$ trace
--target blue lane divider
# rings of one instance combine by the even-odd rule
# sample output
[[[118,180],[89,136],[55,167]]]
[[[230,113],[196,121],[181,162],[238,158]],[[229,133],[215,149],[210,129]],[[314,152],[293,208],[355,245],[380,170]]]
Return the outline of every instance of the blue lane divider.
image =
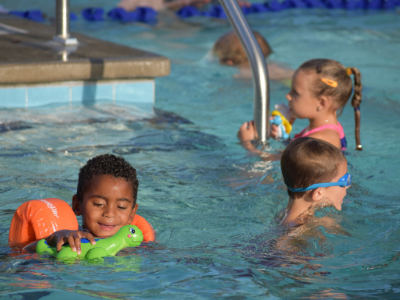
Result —
[[[34,21],[39,22],[43,22],[44,20],[42,12],[39,10],[30,10],[26,11],[10,11],[9,14],[24,18]]]
[[[88,7],[90,8],[83,9],[81,12],[82,15],[85,20],[90,21],[104,21],[104,17],[103,16],[104,11],[102,8],[92,7]]]
[[[135,11],[129,12],[126,11],[122,8],[115,8],[109,11],[107,14],[108,17],[113,20],[123,22],[135,22],[152,23],[156,22],[156,19],[158,12],[153,9],[149,7],[138,7]],[[81,11],[83,19],[93,22],[100,21],[104,21],[104,9],[97,7],[89,7]],[[26,11],[10,11],[9,14],[39,22],[43,22],[44,18],[42,12],[39,10],[30,10]],[[70,20],[77,20],[78,18],[75,13],[70,13]]]
[[[139,22],[148,23],[152,23],[156,21],[156,17],[158,13],[158,12],[153,9],[149,7],[139,7],[134,11],[137,11],[138,15],[138,20]]]
[[[71,12],[70,15],[70,20],[74,21],[78,19],[77,15],[75,13]]]
[[[124,23],[129,22],[136,21],[137,19],[137,15],[136,11],[130,12],[125,11],[123,8],[115,8],[108,12],[107,16],[113,20],[117,21],[126,22]]]
[[[352,10],[357,9],[372,10],[385,9],[387,10],[394,9],[400,5],[400,0],[286,0],[282,1],[273,0],[262,3],[254,3],[249,7],[242,7],[244,15],[256,13],[275,12],[287,9],[292,9],[296,8],[301,9],[315,8],[328,9],[345,9]],[[206,11],[199,11],[196,7],[188,6],[184,7],[177,12],[177,15],[183,18],[189,18],[195,16],[204,16],[225,19],[226,15],[221,5],[213,5]]]
[[[106,15],[113,20],[120,21],[125,23],[130,22],[134,22],[153,23],[156,21],[156,17],[158,12],[153,9],[149,7],[139,7],[134,11],[128,12],[122,8],[116,8],[110,10]],[[103,15],[104,11],[100,8],[87,8],[82,11],[82,15],[86,21],[100,21],[104,20]]]
[[[38,22],[42,22],[46,19],[43,17],[43,13],[39,10],[29,10],[25,11],[9,11],[8,13],[19,17],[28,19],[34,21]],[[71,12],[70,15],[70,19],[73,20],[77,20],[77,15]]]
[[[212,5],[210,10],[207,12],[209,12],[208,16],[207,14],[204,15],[211,17],[225,19],[227,19],[227,16],[224,10],[221,5]],[[206,11],[205,13],[207,13]]]
[[[302,9],[316,8],[325,9],[341,9],[354,10],[358,9],[371,10],[392,10],[400,6],[400,0],[282,0],[272,0],[262,3],[254,3],[249,7],[242,7],[244,15],[271,12],[276,12],[288,9],[293,9],[297,8]],[[121,8],[115,8],[109,11],[107,15],[111,20],[118,21],[125,23],[132,22],[155,23],[158,12],[149,7],[139,7],[134,11],[128,12]],[[226,19],[227,17],[221,5],[211,5],[207,11],[199,11],[196,7],[190,6],[186,6],[179,10],[176,14],[180,17],[184,19],[197,16],[211,17],[215,18]],[[96,7],[90,7],[82,10],[81,14],[84,19],[91,22],[100,21],[104,21],[104,9]],[[44,18],[41,10],[28,10],[26,11],[10,11],[9,14],[15,15],[24,18],[39,22],[43,22]],[[76,14],[70,13],[70,20],[77,20],[78,18]]]

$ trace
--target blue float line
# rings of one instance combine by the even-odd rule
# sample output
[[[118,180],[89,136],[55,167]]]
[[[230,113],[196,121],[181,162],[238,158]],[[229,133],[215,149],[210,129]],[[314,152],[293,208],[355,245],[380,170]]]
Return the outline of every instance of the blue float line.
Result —
[[[249,7],[242,7],[244,15],[271,12],[276,12],[288,9],[309,9],[313,8],[328,9],[339,9],[354,10],[358,9],[367,10],[393,10],[400,5],[400,0],[286,0],[282,1],[273,0],[262,3],[254,3]],[[139,7],[134,11],[128,12],[121,8],[115,8],[109,11],[107,15],[111,20],[118,21],[125,23],[132,22],[155,23],[158,12],[149,7]],[[192,6],[186,6],[179,10],[176,14],[183,19],[198,16],[226,19],[227,17],[221,5],[211,5],[207,11],[201,11]],[[91,22],[100,21],[104,21],[104,9],[96,7],[90,7],[82,10],[81,14],[84,19]],[[39,10],[28,10],[26,11],[10,11],[9,14],[15,15],[24,18],[39,22],[44,22],[43,13]],[[77,14],[71,13],[70,20],[78,20]]]
[[[125,9],[117,7],[111,10],[107,14],[107,16],[114,21],[118,21],[126,23],[129,22],[135,22],[152,23],[156,22],[156,19],[158,12],[153,9],[149,7],[139,7],[135,10],[131,12],[127,12]],[[101,8],[90,7],[82,10],[82,15],[85,20],[90,21],[103,21],[104,19],[103,15],[105,11]]]
[[[44,20],[42,12],[39,10],[30,10],[26,11],[10,11],[9,14],[24,18],[34,21],[39,22],[43,22]]]
[[[25,11],[9,11],[8,14],[14,15],[19,17],[27,19],[38,22],[43,22],[45,19],[41,10],[29,10]],[[77,15],[73,13],[70,13],[70,20],[77,20]]]
[[[135,11],[131,12],[127,12],[122,8],[115,8],[111,10],[106,15],[112,20],[123,22],[141,22],[150,24],[155,23],[158,12],[151,8],[147,7],[138,7]],[[103,8],[91,7],[81,10],[82,17],[86,20],[92,22],[99,21],[105,21]],[[34,21],[38,22],[42,22],[45,20],[41,11],[39,10],[30,10],[26,11],[10,11],[9,14],[28,19]],[[71,12],[70,16],[70,20],[74,21],[78,19],[77,15]]]
[[[295,9],[293,8],[304,9],[318,8],[323,9],[340,9],[353,10],[357,9],[370,10],[379,10],[384,9],[389,10],[394,9],[398,6],[400,6],[400,0],[285,0],[283,1],[273,0],[262,3],[255,3],[248,7],[243,7],[242,10],[245,15],[249,14],[281,11],[287,9]],[[208,11],[200,11],[196,8],[192,6],[188,6],[184,7],[177,12],[177,15],[183,18],[187,18],[197,16],[204,16],[225,19],[226,15],[221,5],[212,5]]]
[[[158,12],[151,8],[147,7],[138,7],[135,11],[129,12],[126,11],[122,8],[115,8],[108,12],[107,16],[113,20],[118,21],[125,22],[123,23],[131,22],[135,22],[152,23],[156,22],[156,19]]]

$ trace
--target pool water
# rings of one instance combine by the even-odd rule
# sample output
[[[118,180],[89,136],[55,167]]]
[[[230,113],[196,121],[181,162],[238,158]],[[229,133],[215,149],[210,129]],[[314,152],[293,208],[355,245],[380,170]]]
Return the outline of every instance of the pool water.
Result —
[[[329,209],[319,212],[319,216],[328,215],[341,226],[332,232],[318,227],[296,240],[284,251],[276,248],[276,241],[288,233],[276,223],[276,216],[287,203],[287,196],[280,173],[279,161],[269,162],[248,154],[237,142],[236,133],[241,123],[251,119],[253,114],[252,81],[232,78],[237,70],[219,65],[210,59],[209,51],[217,38],[231,28],[227,21],[196,18],[183,22],[170,15],[162,16],[156,26],[110,22],[88,23],[80,19],[72,24],[72,30],[99,38],[155,52],[170,57],[172,64],[171,76],[156,79],[156,111],[152,112],[130,104],[101,103],[90,107],[69,107],[47,106],[35,109],[4,109],[0,113],[4,126],[0,128],[0,295],[14,299],[138,299],[146,298],[177,299],[227,298],[234,299],[333,299],[368,298],[391,299],[400,297],[399,251],[400,205],[399,199],[400,95],[397,87],[400,80],[400,12],[356,12],[313,10],[290,10],[279,13],[249,16],[250,25],[267,38],[274,51],[270,59],[294,69],[310,58],[328,57],[361,69],[363,86],[361,140],[365,151],[355,152],[353,111],[349,104],[340,119],[347,135],[349,172],[354,176],[341,212]],[[8,228],[15,209],[29,199],[56,197],[69,201],[76,190],[78,171],[90,157],[104,153],[121,154],[137,169],[140,183],[138,199],[139,213],[151,222],[157,232],[157,243],[123,251],[119,256],[106,259],[105,264],[95,265],[83,261],[70,265],[8,248]],[[284,102],[288,87],[278,82],[271,82],[271,104]],[[89,1],[72,2],[72,12],[94,4]],[[268,150],[275,153],[284,147],[279,141],[271,141]],[[6,0],[2,6],[21,10],[22,4]],[[300,120],[295,123],[293,132],[299,132],[307,123]],[[32,8],[47,9],[43,1],[32,1]],[[110,2],[98,1],[97,6],[107,7]]]

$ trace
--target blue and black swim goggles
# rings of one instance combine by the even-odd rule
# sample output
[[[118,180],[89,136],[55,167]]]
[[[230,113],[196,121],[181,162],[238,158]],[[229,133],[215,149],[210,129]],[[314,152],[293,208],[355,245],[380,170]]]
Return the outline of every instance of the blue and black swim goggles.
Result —
[[[349,187],[351,184],[351,175],[348,173],[345,174],[345,175],[338,180],[338,182],[318,183],[305,188],[293,188],[287,187],[288,189],[289,190],[293,192],[303,192],[316,189],[316,188],[323,187],[329,187],[336,186],[345,187]]]

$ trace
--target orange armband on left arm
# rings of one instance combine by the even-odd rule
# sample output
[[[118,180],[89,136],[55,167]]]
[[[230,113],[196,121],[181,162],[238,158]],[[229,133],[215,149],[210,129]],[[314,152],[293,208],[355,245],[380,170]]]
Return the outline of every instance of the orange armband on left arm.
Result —
[[[79,226],[75,215],[68,203],[60,199],[54,198],[46,198],[48,199],[32,200],[28,201],[19,206],[15,212],[11,222],[9,233],[9,243],[11,247],[23,247],[37,240],[45,238],[57,231],[66,229],[71,230],[78,230]]]

